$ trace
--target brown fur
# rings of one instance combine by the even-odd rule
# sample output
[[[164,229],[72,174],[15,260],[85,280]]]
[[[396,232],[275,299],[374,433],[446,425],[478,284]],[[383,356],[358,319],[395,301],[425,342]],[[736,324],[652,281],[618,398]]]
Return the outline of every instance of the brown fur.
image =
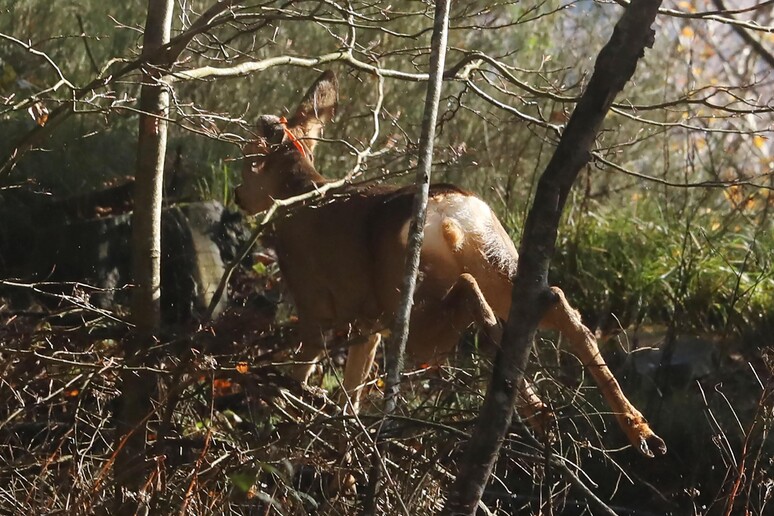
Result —
[[[353,410],[357,409],[358,393],[371,368],[380,333],[389,327],[399,302],[406,250],[406,236],[413,198],[412,189],[391,186],[350,187],[336,192],[336,196],[292,210],[291,214],[274,222],[270,241],[277,253],[281,270],[295,301],[303,344],[294,376],[306,382],[312,362],[320,358],[326,334],[344,332],[354,337],[344,374],[344,390],[352,395]],[[499,341],[499,321],[508,318],[511,300],[511,279],[519,259],[515,247],[489,207],[473,195],[452,185],[433,185],[430,194],[418,282],[407,347],[410,358],[419,363],[437,362],[453,350],[461,334],[473,323]],[[335,76],[327,71],[311,87],[285,129],[277,117],[263,116],[255,142],[248,147],[242,185],[237,188],[237,202],[250,214],[269,208],[274,199],[284,199],[311,191],[327,182],[314,168],[311,153],[325,123],[332,117],[336,107],[337,87]],[[629,403],[598,351],[594,337],[567,302],[561,290],[554,288],[557,301],[547,312],[540,326],[561,331],[594,377],[630,442],[647,456],[667,451],[663,442],[651,430],[642,415]],[[521,385],[522,414],[530,417],[536,427],[545,427],[546,408],[527,383]],[[294,140],[304,144],[300,152]]]

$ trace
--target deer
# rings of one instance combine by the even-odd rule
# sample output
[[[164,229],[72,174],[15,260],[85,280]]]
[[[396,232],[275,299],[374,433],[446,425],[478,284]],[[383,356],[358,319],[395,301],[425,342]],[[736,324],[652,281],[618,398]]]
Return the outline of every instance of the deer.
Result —
[[[291,376],[306,384],[316,362],[322,358],[328,334],[345,334],[351,337],[341,386],[351,401],[351,410],[357,412],[359,396],[373,365],[377,348],[392,322],[399,303],[414,192],[412,187],[383,184],[348,184],[320,202],[301,204],[273,221],[264,244],[276,251],[280,272],[292,296],[297,313],[301,346]],[[407,358],[418,364],[436,364],[450,355],[468,327],[476,327],[497,339],[510,310],[513,279],[518,265],[518,251],[491,207],[475,195],[451,184],[433,184],[430,188],[418,276],[406,347]],[[289,118],[267,114],[257,118],[252,139],[243,149],[242,183],[235,190],[236,203],[250,216],[269,209],[275,201],[314,192],[330,182],[315,169],[314,152],[326,123],[332,120],[338,105],[338,81],[333,71],[325,71],[311,86]],[[554,301],[540,320],[539,328],[558,331],[593,377],[629,443],[646,457],[666,454],[665,442],[653,432],[644,416],[629,401],[599,352],[595,337],[558,287],[552,287]],[[553,415],[526,379],[519,384],[518,412],[540,432]]]

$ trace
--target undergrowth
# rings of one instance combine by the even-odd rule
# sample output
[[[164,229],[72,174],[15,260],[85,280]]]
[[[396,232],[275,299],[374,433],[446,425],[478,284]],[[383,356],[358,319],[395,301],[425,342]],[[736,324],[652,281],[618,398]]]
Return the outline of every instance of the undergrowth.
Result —
[[[595,205],[583,215],[568,220],[562,228],[552,269],[552,281],[563,288],[589,321],[603,327],[621,326],[625,328],[656,324],[675,325],[679,331],[743,334],[753,329],[764,330],[774,319],[774,232],[765,212],[755,215],[725,206],[687,209],[680,211],[666,208],[657,201],[636,198],[631,204],[616,208]]]
[[[644,348],[609,362],[624,389],[671,450],[666,457],[649,461],[628,446],[580,363],[551,334],[542,334],[527,374],[557,417],[557,431],[544,440],[516,421],[511,429],[483,500],[495,514],[589,514],[587,494],[565,473],[567,468],[617,512],[638,516],[723,514],[727,507],[756,516],[766,515],[774,486],[772,463],[772,360],[759,350],[771,341],[762,322],[772,320],[772,234],[762,214],[704,209],[684,210],[682,217],[652,201],[642,200],[617,210],[595,206],[580,217],[573,210],[562,228],[552,279],[591,320],[625,328],[664,325],[681,334],[721,336],[700,342],[714,355],[706,370],[681,362],[679,349],[668,361]],[[311,383],[325,388],[305,389],[281,374],[288,357],[277,353],[297,342],[289,305],[272,306],[279,295],[262,291],[282,285],[275,266],[240,270],[232,284],[233,307],[213,324],[159,343],[148,365],[158,384],[158,413],[150,419],[148,476],[143,493],[155,514],[355,514],[368,499],[376,430],[381,427],[382,381],[374,376],[359,416],[343,414],[339,407],[340,354],[334,353]],[[113,464],[116,452],[113,417],[126,328],[83,305],[89,294],[80,292],[78,310],[63,297],[59,304],[21,309],[0,299],[0,405],[0,509],[13,513],[112,514]],[[382,452],[385,481],[377,513],[431,514],[440,510],[483,400],[490,366],[473,339],[464,345],[455,364],[407,371],[402,386],[403,403]],[[328,498],[329,486],[336,480],[350,480],[357,489]],[[753,346],[728,345],[728,341],[748,337],[751,330],[757,331]]]

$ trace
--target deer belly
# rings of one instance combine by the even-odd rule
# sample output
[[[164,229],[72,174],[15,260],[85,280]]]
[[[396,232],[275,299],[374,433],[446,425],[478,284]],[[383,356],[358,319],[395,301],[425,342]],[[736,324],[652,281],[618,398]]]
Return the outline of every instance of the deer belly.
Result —
[[[349,325],[373,325],[380,312],[373,290],[367,287],[371,282],[366,274],[359,274],[354,270],[318,270],[314,267],[297,270],[282,270],[294,299],[300,321],[304,324],[313,324],[323,329],[339,329]]]

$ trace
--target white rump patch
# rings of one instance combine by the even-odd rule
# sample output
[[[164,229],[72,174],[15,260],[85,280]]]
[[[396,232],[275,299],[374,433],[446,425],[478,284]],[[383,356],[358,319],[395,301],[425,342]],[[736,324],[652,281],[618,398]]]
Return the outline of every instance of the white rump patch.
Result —
[[[479,251],[489,264],[509,277],[515,275],[517,266],[518,254],[513,243],[489,206],[483,201],[476,197],[455,192],[431,196],[428,208],[423,247],[436,250],[440,255],[445,250],[455,253],[470,249]],[[407,222],[402,229],[401,234],[403,241],[407,241],[409,223]]]

